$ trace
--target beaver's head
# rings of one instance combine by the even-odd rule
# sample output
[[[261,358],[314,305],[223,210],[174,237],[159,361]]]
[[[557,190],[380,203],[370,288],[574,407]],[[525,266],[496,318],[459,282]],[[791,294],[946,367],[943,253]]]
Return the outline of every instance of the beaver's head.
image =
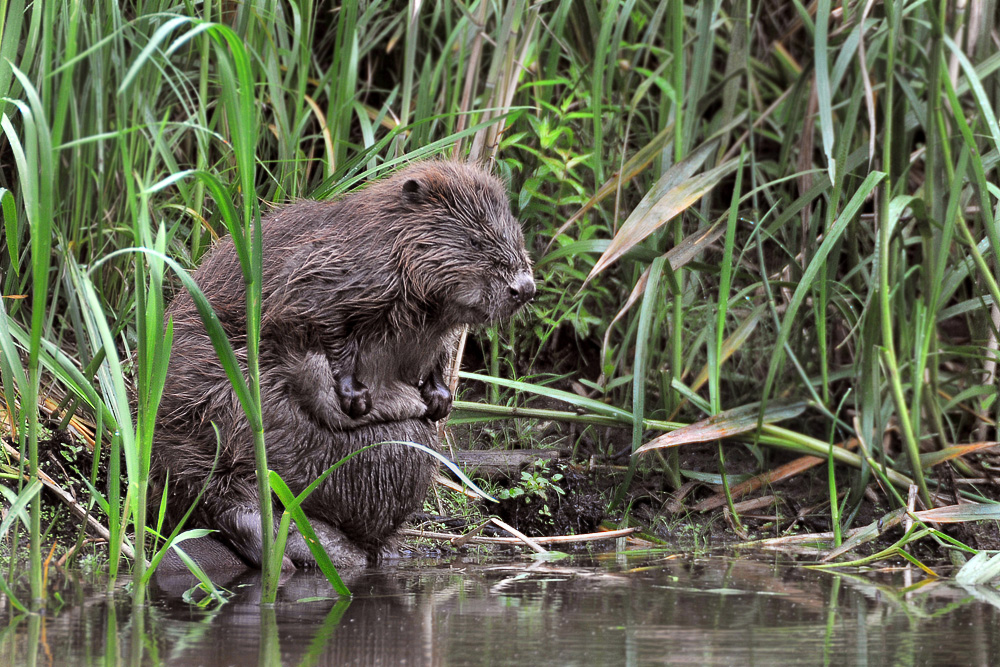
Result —
[[[480,167],[456,162],[432,161],[413,165],[395,174],[386,185],[393,189],[401,225],[394,247],[405,288],[416,298],[438,311],[439,316],[456,324],[487,323],[510,316],[535,297],[531,262],[526,251],[520,224],[511,213],[505,188],[499,180]]]

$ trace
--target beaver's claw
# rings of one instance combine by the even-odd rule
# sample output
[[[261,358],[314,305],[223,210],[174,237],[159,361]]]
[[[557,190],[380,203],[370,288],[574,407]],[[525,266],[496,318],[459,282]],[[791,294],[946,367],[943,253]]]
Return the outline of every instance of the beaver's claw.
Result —
[[[351,375],[346,375],[339,378],[337,384],[337,392],[341,409],[344,413],[353,419],[357,419],[369,413],[372,407],[371,395],[367,387]]]

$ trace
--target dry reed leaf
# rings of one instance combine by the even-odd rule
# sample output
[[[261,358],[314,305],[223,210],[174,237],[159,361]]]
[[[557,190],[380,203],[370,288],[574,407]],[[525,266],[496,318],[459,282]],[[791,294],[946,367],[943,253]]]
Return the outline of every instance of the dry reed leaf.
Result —
[[[760,412],[760,403],[755,403],[726,411],[657,437],[638,448],[633,455],[656,449],[672,447],[697,442],[705,442],[729,437],[754,430],[758,424]],[[807,406],[807,402],[798,402],[787,404],[772,402],[766,408],[763,418],[763,423],[771,423],[795,417],[801,414]]]

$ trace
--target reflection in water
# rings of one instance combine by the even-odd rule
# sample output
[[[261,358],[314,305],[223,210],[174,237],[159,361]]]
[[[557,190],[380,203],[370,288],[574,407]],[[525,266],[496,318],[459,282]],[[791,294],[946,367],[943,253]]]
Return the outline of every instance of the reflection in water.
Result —
[[[943,582],[923,581],[904,589],[903,575],[868,577],[829,574],[747,559],[638,560],[620,557],[588,562],[479,565],[454,561],[444,564],[413,561],[388,570],[362,573],[347,582],[356,595],[352,600],[335,600],[327,583],[314,573],[296,573],[284,581],[275,607],[259,607],[259,576],[247,573],[225,584],[235,594],[229,605],[201,610],[180,600],[188,581],[163,581],[144,609],[132,610],[126,595],[112,599],[71,578],[61,583],[62,606],[43,618],[13,614],[6,603],[0,615],[0,665],[350,665],[558,664],[562,665],[731,664],[993,664],[990,657],[1000,654],[1000,595],[993,589],[966,590]]]

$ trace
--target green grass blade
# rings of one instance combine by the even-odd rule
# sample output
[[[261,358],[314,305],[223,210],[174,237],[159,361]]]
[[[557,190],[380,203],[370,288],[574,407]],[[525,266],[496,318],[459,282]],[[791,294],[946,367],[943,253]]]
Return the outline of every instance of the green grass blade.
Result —
[[[352,595],[342,580],[332,562],[320,543],[305,514],[301,507],[301,502],[292,492],[276,472],[272,470],[269,474],[269,480],[270,487],[283,505],[287,514],[294,520],[318,566],[338,594],[347,598]],[[283,518],[282,525],[287,531],[288,523]],[[275,558],[276,562],[280,564],[280,558]],[[282,542],[276,546],[283,546]]]
[[[781,365],[784,352],[784,346],[790,337],[799,309],[812,289],[813,280],[836,243],[847,228],[848,224],[858,212],[864,202],[878,184],[886,175],[881,172],[875,171],[868,175],[827,233],[808,266],[806,267],[784,314],[769,365],[768,373],[763,392],[765,399],[770,395],[778,369]]]

